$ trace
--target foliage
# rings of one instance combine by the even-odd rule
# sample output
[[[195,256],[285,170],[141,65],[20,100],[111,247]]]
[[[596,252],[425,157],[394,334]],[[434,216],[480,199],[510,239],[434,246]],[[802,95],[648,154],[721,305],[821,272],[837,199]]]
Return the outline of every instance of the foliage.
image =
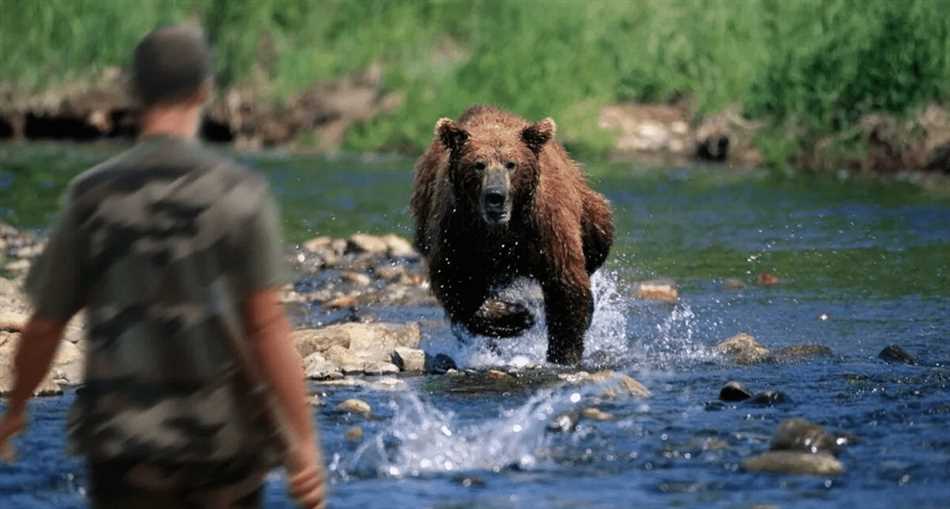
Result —
[[[314,82],[338,77],[378,63],[384,68],[384,87],[405,97],[397,111],[358,126],[348,135],[348,147],[358,150],[417,150],[428,143],[436,118],[457,115],[471,103],[496,103],[534,120],[549,115],[559,121],[560,131],[575,149],[598,152],[611,143],[595,126],[599,107],[617,101],[686,102],[698,115],[738,104],[752,118],[768,120],[765,137],[780,136],[794,125],[795,140],[763,140],[770,153],[786,154],[823,133],[845,130],[868,112],[908,113],[926,102],[945,101],[950,90],[950,0],[625,0],[441,0],[419,1],[371,0],[43,0],[0,0],[0,47],[4,48],[0,74],[19,86],[41,89],[111,66],[123,65],[135,40],[157,24],[189,20],[201,21],[215,46],[221,86],[248,85],[270,100],[284,100],[302,92]]]

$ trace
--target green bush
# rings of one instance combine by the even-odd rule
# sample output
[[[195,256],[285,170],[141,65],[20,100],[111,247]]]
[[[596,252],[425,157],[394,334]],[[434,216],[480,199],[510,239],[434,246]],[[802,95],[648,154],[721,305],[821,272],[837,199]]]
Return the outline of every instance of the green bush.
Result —
[[[158,24],[194,19],[203,22],[215,46],[221,87],[250,86],[265,100],[286,100],[318,81],[339,77],[377,63],[384,68],[384,87],[404,97],[398,110],[358,126],[347,135],[349,149],[418,151],[429,142],[436,118],[456,115],[472,103],[494,103],[533,119],[554,116],[565,139],[580,153],[597,154],[610,147],[610,136],[594,128],[601,106],[618,101],[684,102],[700,115],[736,105],[753,118],[769,121],[765,136],[781,136],[795,126],[793,141],[767,142],[771,154],[784,154],[824,133],[846,130],[867,112],[906,113],[927,102],[944,101],[950,93],[950,0],[440,0],[420,1],[372,0],[0,0],[0,47],[4,48],[0,75],[22,87],[40,89],[83,76],[107,66],[123,65],[133,44],[146,32]]]

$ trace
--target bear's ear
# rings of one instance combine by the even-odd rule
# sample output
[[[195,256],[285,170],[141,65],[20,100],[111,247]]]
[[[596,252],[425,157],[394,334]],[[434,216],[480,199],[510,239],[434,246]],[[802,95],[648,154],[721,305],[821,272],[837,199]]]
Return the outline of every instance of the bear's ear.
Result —
[[[459,127],[449,118],[440,118],[437,122],[435,128],[435,134],[449,150],[455,152],[459,151],[468,139],[469,135],[467,131]]]
[[[524,128],[521,135],[523,140],[528,146],[536,154],[540,152],[544,145],[554,137],[556,132],[556,124],[552,118],[548,117],[536,123]]]

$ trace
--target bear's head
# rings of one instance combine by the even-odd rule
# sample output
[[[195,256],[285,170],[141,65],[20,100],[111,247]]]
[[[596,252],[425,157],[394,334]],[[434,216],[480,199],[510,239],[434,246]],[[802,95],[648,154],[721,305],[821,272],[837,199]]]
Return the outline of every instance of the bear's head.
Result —
[[[556,125],[552,119],[546,118],[534,124],[514,126],[506,123],[476,125],[467,129],[448,118],[442,118],[436,123],[435,134],[449,152],[449,176],[456,199],[477,213],[488,227],[506,227],[513,217],[530,205],[540,178],[539,158],[544,147],[555,135]]]

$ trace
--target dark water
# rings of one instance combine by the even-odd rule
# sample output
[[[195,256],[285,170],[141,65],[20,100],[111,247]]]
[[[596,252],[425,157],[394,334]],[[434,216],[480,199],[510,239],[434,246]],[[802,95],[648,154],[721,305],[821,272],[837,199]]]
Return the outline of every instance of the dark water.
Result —
[[[760,503],[783,507],[950,507],[950,203],[946,198],[905,185],[835,180],[822,177],[777,178],[763,173],[733,174],[717,168],[642,173],[626,166],[590,165],[595,183],[616,205],[619,240],[606,270],[595,279],[599,307],[587,341],[589,353],[638,379],[654,392],[650,399],[599,402],[598,407],[616,416],[609,422],[583,421],[574,433],[556,434],[544,430],[552,415],[592,404],[592,393],[550,383],[550,367],[511,383],[486,383],[473,377],[410,377],[402,388],[313,386],[326,400],[317,412],[332,470],[334,507],[540,508],[687,507],[751,507]],[[411,160],[350,158],[326,160],[270,154],[249,160],[268,174],[283,203],[288,237],[297,242],[315,234],[345,235],[356,231],[409,233],[407,210]],[[34,402],[32,428],[19,441],[20,463],[0,467],[0,507],[83,507],[81,462],[64,454],[63,419],[70,395]],[[115,150],[108,147],[0,146],[0,218],[25,227],[43,227],[53,214],[58,193],[71,175]],[[743,458],[765,450],[778,422],[800,416],[860,438],[840,456],[848,472],[835,478],[747,474],[738,467]],[[451,353],[465,367],[534,365],[543,359],[543,330],[504,344],[500,353],[456,345],[437,308],[373,310],[390,320],[423,320],[426,351]],[[794,363],[739,367],[712,354],[710,346],[740,331],[749,332],[770,348],[815,342],[832,348],[833,357]],[[735,379],[758,391],[771,389],[784,391],[792,401],[769,408],[741,404],[711,405],[723,383]],[[681,300],[677,305],[632,300],[632,281],[660,277],[672,278],[680,284]],[[333,406],[351,396],[371,402],[376,416],[369,421],[333,413]],[[888,365],[876,353],[895,342],[921,358],[920,366]],[[280,477],[274,476],[267,485],[268,506],[289,507]],[[765,270],[782,278],[779,286],[756,286],[755,276]],[[355,424],[366,431],[362,443],[346,442],[344,432]],[[739,290],[724,287],[724,278],[740,278],[749,285]]]

